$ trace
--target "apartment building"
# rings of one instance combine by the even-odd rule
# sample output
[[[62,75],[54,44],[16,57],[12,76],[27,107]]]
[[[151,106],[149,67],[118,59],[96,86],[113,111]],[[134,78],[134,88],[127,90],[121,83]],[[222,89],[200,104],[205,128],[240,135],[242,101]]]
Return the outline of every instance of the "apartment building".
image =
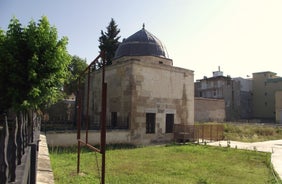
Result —
[[[273,72],[269,71],[265,71],[267,72],[261,72],[253,73],[253,117],[256,118],[270,120],[275,120],[276,114],[275,101],[275,93],[278,91],[282,90],[282,77],[277,76],[277,74]]]

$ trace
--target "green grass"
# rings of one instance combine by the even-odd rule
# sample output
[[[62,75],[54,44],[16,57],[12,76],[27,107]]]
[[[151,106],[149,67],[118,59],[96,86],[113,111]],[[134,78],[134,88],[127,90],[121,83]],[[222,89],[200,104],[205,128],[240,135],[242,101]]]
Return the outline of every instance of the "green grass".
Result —
[[[273,126],[267,125],[261,125],[241,124],[225,124],[224,131],[224,136],[226,140],[240,141],[247,142],[257,142],[271,140],[275,140],[282,139],[282,127]]]
[[[270,153],[266,153],[218,147],[214,147],[195,145],[170,145],[168,146],[150,146],[141,148],[129,149],[120,149],[108,150],[106,153],[106,183],[113,184],[191,184],[220,184],[233,183],[235,184],[254,183],[258,184],[263,183],[275,183],[270,167]],[[92,152],[83,151],[81,155],[80,174],[76,174],[77,155],[74,149],[66,148],[64,149],[50,149],[50,156],[56,184],[65,183],[67,184],[72,183],[99,183],[99,177],[96,159],[97,158],[99,166],[101,166],[101,156]]]
[[[134,148],[129,145],[111,145],[106,153],[106,183],[113,184],[128,184],[132,183],[137,184],[207,184],[246,183],[276,183],[272,172],[270,160],[270,153],[266,153],[217,147],[212,147],[196,145],[151,146],[140,148]],[[76,174],[77,160],[76,147],[70,148],[53,148],[49,149],[56,184],[67,183],[65,184],[74,183],[100,183],[96,160],[97,158],[99,167],[101,167],[101,155],[83,149],[81,156],[80,175]],[[225,124],[224,136],[226,140],[253,142],[278,139],[282,139],[282,127],[241,124]],[[116,149],[121,147],[128,149]]]

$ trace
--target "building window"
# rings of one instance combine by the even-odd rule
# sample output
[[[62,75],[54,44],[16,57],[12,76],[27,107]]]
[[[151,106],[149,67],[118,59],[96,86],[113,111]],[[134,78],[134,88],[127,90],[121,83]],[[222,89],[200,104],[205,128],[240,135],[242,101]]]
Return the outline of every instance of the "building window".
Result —
[[[174,114],[166,114],[166,133],[173,133],[174,118]]]
[[[113,128],[117,127],[117,112],[111,112],[111,127]]]
[[[215,98],[216,94],[216,90],[213,90],[213,95]]]
[[[206,92],[206,97],[211,98],[211,92],[209,91]]]
[[[156,120],[155,115],[155,113],[146,113],[146,132],[147,134],[154,133],[155,133],[155,118]]]

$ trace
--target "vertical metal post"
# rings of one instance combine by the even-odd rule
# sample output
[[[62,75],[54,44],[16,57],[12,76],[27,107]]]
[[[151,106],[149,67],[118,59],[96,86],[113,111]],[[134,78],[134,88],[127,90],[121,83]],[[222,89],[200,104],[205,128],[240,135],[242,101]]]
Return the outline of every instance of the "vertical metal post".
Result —
[[[101,116],[101,145],[102,163],[101,184],[105,184],[105,166],[106,142],[106,112],[107,92],[107,85],[105,82],[105,57],[103,53],[102,58],[103,62],[102,77],[102,100],[101,105],[102,109]]]
[[[89,106],[90,90],[90,67],[88,70],[88,77],[87,81],[88,79],[87,90],[87,100],[86,115],[86,143],[88,143],[88,137],[89,121]]]
[[[31,137],[30,142],[33,142],[34,140],[34,132],[33,134],[34,127],[34,123],[33,119],[34,117],[34,113],[32,109],[31,114],[31,119],[29,121],[31,122],[30,135]]]
[[[37,148],[37,144],[35,143],[31,143],[29,146],[31,147],[30,158],[30,184],[36,184],[36,167],[37,169],[36,165],[37,151],[36,152]]]
[[[77,173],[81,172],[80,171],[80,154],[81,150],[80,139],[81,123],[81,97],[79,89],[80,87],[80,77],[78,81],[77,99],[77,108],[76,106],[77,110],[77,134],[78,146],[77,165]]]
[[[81,93],[78,87],[77,98],[77,135],[78,145],[77,166],[77,173],[79,173],[80,169],[80,160],[81,144],[86,146],[94,151],[99,152],[102,156],[102,163],[101,180],[101,184],[105,184],[105,165],[106,157],[105,159],[106,149],[106,112],[107,106],[106,108],[107,98],[107,85],[105,82],[105,67],[106,65],[105,60],[104,53],[99,53],[101,54],[94,59],[94,60],[87,68],[83,73],[88,72],[88,80],[87,95],[86,120],[86,141],[81,140],[81,135],[80,137],[81,129],[82,105],[82,97]],[[95,64],[97,64],[99,58],[102,58],[102,73],[101,98],[102,96],[101,104],[101,108],[100,129],[100,150],[88,144],[88,140],[89,118],[89,108],[90,86],[90,73],[91,67],[95,66]],[[81,82],[79,77],[78,86],[80,87]]]

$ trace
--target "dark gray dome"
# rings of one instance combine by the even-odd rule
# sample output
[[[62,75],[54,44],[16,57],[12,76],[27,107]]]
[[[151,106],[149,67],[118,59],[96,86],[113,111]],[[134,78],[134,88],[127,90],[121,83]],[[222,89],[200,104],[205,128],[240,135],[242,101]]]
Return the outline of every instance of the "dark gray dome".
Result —
[[[154,56],[168,58],[166,51],[160,40],[157,38],[152,34],[146,30],[143,25],[143,28],[123,41],[119,46],[115,54],[115,58],[118,58],[124,56]]]

